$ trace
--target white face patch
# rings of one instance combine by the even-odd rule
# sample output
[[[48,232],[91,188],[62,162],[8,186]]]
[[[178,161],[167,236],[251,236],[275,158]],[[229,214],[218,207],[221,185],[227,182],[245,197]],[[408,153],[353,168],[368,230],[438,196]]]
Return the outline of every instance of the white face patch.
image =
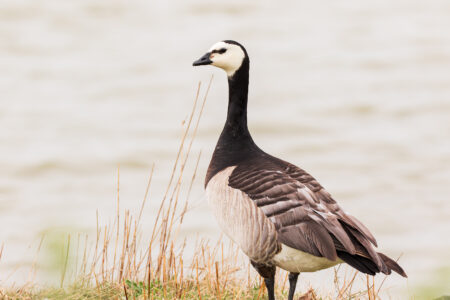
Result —
[[[215,53],[211,53],[210,58],[212,65],[221,68],[226,71],[229,78],[238,70],[242,63],[245,57],[245,53],[238,45],[230,44],[223,42],[218,42],[210,48],[209,52],[216,51],[220,51]],[[220,53],[223,49],[227,50],[224,53]]]

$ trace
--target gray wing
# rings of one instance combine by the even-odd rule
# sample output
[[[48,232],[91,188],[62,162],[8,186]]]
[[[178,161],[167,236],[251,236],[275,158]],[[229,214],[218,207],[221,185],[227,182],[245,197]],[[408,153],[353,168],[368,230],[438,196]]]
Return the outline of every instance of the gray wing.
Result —
[[[353,216],[345,213],[327,191],[311,176],[301,169],[285,162],[284,165],[278,166],[271,164],[265,168],[257,164],[241,165],[236,168],[229,178],[229,186],[240,190],[248,195],[254,202],[275,225],[278,235],[278,240],[288,246],[311,254],[320,257],[324,257],[334,261],[339,257],[358,269],[355,265],[359,263],[359,258],[368,260],[372,264],[366,273],[374,273],[379,272],[390,273],[390,269],[386,265],[381,257],[374,249],[372,245],[376,245],[376,240],[367,228]]]

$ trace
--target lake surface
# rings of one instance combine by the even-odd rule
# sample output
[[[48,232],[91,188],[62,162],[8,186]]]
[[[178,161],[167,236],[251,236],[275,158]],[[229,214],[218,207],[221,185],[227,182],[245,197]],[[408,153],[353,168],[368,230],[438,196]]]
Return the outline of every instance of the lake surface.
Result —
[[[213,149],[225,119],[227,96],[226,76],[223,72],[210,67],[194,68],[190,65],[218,40],[235,39],[246,46],[251,58],[251,81],[249,101],[249,126],[256,142],[268,152],[298,165],[316,177],[345,209],[362,220],[377,238],[381,250],[400,261],[409,275],[408,282],[393,274],[384,285],[409,296],[415,287],[432,283],[439,272],[450,268],[450,1],[380,1],[363,3],[353,0],[341,2],[307,1],[230,1],[215,4],[205,1],[154,1],[84,0],[70,1],[32,0],[3,0],[0,5],[0,243],[5,244],[0,263],[0,281],[24,282],[42,235],[51,232],[95,232],[97,209],[104,222],[113,217],[116,209],[117,169],[120,164],[120,187],[121,207],[136,211],[141,203],[152,164],[156,165],[151,197],[144,213],[144,227],[149,229],[170,174],[183,130],[182,122],[189,114],[199,81],[203,81],[203,91],[212,74],[214,79],[192,152],[194,157],[202,150],[198,174],[191,196],[192,207],[184,225],[184,234],[217,237],[220,233],[204,201],[203,179]],[[330,277],[331,270],[317,275],[303,275],[301,284],[327,290],[323,278]],[[52,281],[47,275],[37,280]]]

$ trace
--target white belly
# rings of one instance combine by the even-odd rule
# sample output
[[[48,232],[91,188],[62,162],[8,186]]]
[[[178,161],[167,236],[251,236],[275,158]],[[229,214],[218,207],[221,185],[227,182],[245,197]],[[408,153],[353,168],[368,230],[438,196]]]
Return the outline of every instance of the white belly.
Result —
[[[303,252],[287,246],[283,244],[281,252],[280,252],[273,257],[273,261],[275,265],[281,268],[290,272],[298,273],[303,272],[312,272],[328,268],[336,265],[343,262],[339,258],[335,261],[328,260],[327,258],[314,256],[305,252]]]

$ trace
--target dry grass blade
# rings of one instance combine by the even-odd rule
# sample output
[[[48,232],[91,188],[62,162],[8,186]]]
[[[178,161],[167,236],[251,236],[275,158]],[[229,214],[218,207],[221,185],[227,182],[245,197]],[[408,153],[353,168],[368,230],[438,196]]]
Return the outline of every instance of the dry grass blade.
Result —
[[[123,288],[125,296],[125,299],[128,300],[129,299],[128,296],[127,290],[125,284],[123,284]]]
[[[68,261],[69,257],[70,243],[70,235],[68,235],[67,250],[66,252],[64,266],[61,278],[60,286],[62,289],[64,282],[65,276],[66,274]]]
[[[345,284],[345,281],[341,289],[338,289],[339,293],[338,294],[338,299],[349,298],[345,296],[348,290],[351,291],[351,288],[353,284],[358,273],[359,272],[355,270],[353,277],[351,279],[348,284]]]
[[[193,106],[185,132],[182,137],[181,142],[175,161],[169,181],[167,188],[162,201],[158,210],[158,212],[156,216],[155,222],[152,233],[151,240],[153,243],[156,232],[156,229],[159,228],[158,223],[160,216],[162,210],[169,191],[172,184],[173,178],[174,178],[176,169],[178,165],[179,159],[183,149],[185,140],[189,130],[195,111],[195,110],[199,96],[201,85],[201,83],[199,83]]]

